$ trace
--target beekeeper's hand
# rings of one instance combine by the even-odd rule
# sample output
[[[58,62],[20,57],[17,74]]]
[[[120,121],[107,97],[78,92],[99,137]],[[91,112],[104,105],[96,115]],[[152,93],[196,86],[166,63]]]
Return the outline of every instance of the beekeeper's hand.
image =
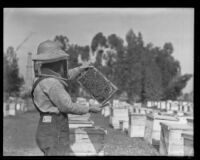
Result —
[[[90,68],[94,66],[91,66],[91,62],[89,60],[88,62],[84,62],[79,68],[80,68],[80,72],[81,72]]]
[[[110,104],[108,103],[105,104],[101,105],[103,104],[91,105],[89,108],[89,112],[96,113],[100,112],[102,109],[104,107]]]
[[[90,62],[86,62],[84,63],[80,66],[72,69],[69,69],[68,73],[69,77],[69,80],[73,80],[77,78],[81,73],[92,67]]]

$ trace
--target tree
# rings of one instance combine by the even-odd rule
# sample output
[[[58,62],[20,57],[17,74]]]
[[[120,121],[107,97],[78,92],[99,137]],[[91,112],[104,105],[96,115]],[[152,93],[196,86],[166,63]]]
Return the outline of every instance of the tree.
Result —
[[[4,92],[8,94],[8,96],[14,95],[18,95],[20,90],[20,87],[24,84],[24,80],[23,77],[19,76],[18,58],[17,57],[15,51],[14,53],[14,48],[10,46],[7,50],[6,53],[5,55],[4,53]]]
[[[119,90],[118,95],[122,93],[126,93],[130,102],[133,101],[140,101],[145,103],[148,100],[158,100],[175,99],[182,93],[181,91],[187,83],[189,79],[190,75],[181,75],[181,68],[179,62],[173,56],[173,51],[174,49],[172,43],[168,42],[164,44],[162,48],[155,46],[150,42],[145,47],[142,34],[140,32],[136,35],[132,29],[127,32],[125,40],[127,45],[125,45],[123,39],[118,36],[114,34],[109,35],[108,37],[104,36],[102,32],[97,33],[92,39],[90,46],[80,46],[76,44],[69,44],[69,39],[65,36],[58,36],[54,39],[62,43],[63,48],[69,55],[69,68],[78,67],[80,59],[84,61],[92,60],[94,66],[100,70],[103,74],[117,86]],[[78,85],[72,82],[70,90],[75,94],[77,93],[78,89]]]
[[[163,98],[168,99],[175,100],[180,96],[182,95],[182,89],[186,86],[187,82],[191,79],[192,75],[190,74],[186,74],[181,76],[180,76],[174,80],[170,82],[170,83],[166,90],[165,91],[165,95],[164,93],[165,97]]]
[[[56,41],[60,43],[62,50],[67,51],[69,47],[69,40],[66,36],[60,35],[56,35],[54,39],[54,41]]]

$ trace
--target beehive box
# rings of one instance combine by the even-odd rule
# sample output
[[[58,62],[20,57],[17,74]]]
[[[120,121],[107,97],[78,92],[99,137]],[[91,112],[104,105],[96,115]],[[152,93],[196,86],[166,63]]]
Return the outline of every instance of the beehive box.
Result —
[[[166,102],[164,101],[159,102],[161,103],[161,107],[159,108],[163,109],[166,109],[167,107],[166,106]]]
[[[110,115],[110,108],[111,107],[107,106],[105,107],[104,108],[104,116],[107,117]]]
[[[87,70],[88,71],[82,72],[82,73],[77,79],[78,81],[85,90],[95,98],[99,103],[103,104],[107,102],[113,95],[117,90],[117,87],[111,82],[99,71],[94,67],[92,67]]]
[[[129,124],[128,135],[131,137],[144,137],[145,128],[146,120],[146,115],[144,114],[138,114],[132,113],[130,114],[129,115]]]
[[[187,124],[187,119],[190,118],[191,118],[191,116],[187,116],[183,115],[184,116],[177,116],[179,115],[175,116],[179,119],[179,123],[186,124]]]
[[[128,131],[129,126],[129,122],[127,121],[119,121],[120,126],[120,130],[124,131],[124,132]]]
[[[194,121],[193,117],[189,117],[191,118],[187,118],[187,124],[193,127],[194,123]]]
[[[178,122],[178,118],[177,118],[170,116],[161,115],[153,114],[147,114],[146,120],[145,127],[144,139],[149,143],[153,145],[159,145],[160,137],[160,133],[161,129],[160,122]]]
[[[127,120],[128,122],[128,109],[126,108],[112,108],[112,116],[118,118],[120,119],[118,120]]]
[[[4,102],[3,105],[3,114],[5,118],[8,114],[8,104]]]
[[[123,121],[121,120],[120,120],[116,117],[110,116],[110,125],[115,129],[120,129],[120,121]]]
[[[73,152],[72,156],[73,155],[80,156],[99,155],[103,155],[104,152],[105,136],[107,132],[102,128],[94,127],[92,128],[80,128],[70,129],[70,143],[71,149]]]
[[[73,128],[86,127],[93,127],[94,126],[94,122],[90,120],[69,120],[69,128]]]
[[[184,156],[184,143],[182,135],[183,131],[191,131],[194,129],[190,126],[185,124],[173,123],[171,123],[161,122],[161,129],[160,142],[160,146],[159,150],[161,155],[172,156]]]
[[[184,156],[193,156],[194,155],[194,151],[193,138],[193,132],[191,131],[186,131],[182,133],[182,135],[184,143]]]
[[[89,120],[90,118],[90,113],[86,113],[88,114],[78,115],[72,114],[68,114],[68,119],[71,120]]]
[[[8,115],[15,116],[16,114],[16,112],[15,103],[10,103],[8,108],[9,110],[8,111]]]

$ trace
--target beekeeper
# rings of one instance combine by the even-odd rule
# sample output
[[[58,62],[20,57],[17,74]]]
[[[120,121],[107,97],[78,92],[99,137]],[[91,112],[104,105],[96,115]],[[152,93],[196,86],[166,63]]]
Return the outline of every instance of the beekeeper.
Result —
[[[96,113],[100,111],[102,106],[98,105],[94,106],[89,106],[77,104],[72,102],[71,98],[68,92],[68,85],[67,81],[75,79],[81,72],[89,68],[89,65],[83,65],[74,69],[68,71],[68,61],[69,55],[65,51],[61,50],[61,45],[57,42],[47,40],[38,45],[37,54],[34,58],[33,56],[34,65],[34,69],[36,77],[37,77],[34,82],[31,93],[34,105],[40,114],[40,118],[36,134],[36,142],[38,146],[44,154],[45,156],[56,155],[69,155],[71,152],[70,145],[69,134],[68,113],[73,114],[81,115],[90,112]]]

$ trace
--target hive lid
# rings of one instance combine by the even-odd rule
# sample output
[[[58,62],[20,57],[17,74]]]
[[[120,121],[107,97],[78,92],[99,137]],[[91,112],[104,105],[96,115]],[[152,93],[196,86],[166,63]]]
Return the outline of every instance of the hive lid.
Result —
[[[94,122],[90,120],[69,120],[69,124],[94,124]]]
[[[89,120],[90,116],[89,112],[88,114],[81,115],[77,115],[69,114],[68,115],[69,120]]]
[[[92,127],[83,127],[70,129],[70,133],[81,134],[103,134],[103,135],[107,134],[107,130],[106,130],[103,128],[94,126]]]
[[[177,122],[178,123],[174,122],[160,122],[160,125],[167,128],[169,130],[188,130],[192,131],[193,129],[194,128],[186,124],[181,124]]]
[[[193,136],[194,132],[189,130],[190,131],[185,131],[182,133],[182,137],[184,137],[184,138],[193,140]]]
[[[179,119],[175,117],[171,116],[164,115],[160,115],[149,113],[151,114],[149,114],[146,116],[152,119],[166,120],[173,121],[178,121]]]

